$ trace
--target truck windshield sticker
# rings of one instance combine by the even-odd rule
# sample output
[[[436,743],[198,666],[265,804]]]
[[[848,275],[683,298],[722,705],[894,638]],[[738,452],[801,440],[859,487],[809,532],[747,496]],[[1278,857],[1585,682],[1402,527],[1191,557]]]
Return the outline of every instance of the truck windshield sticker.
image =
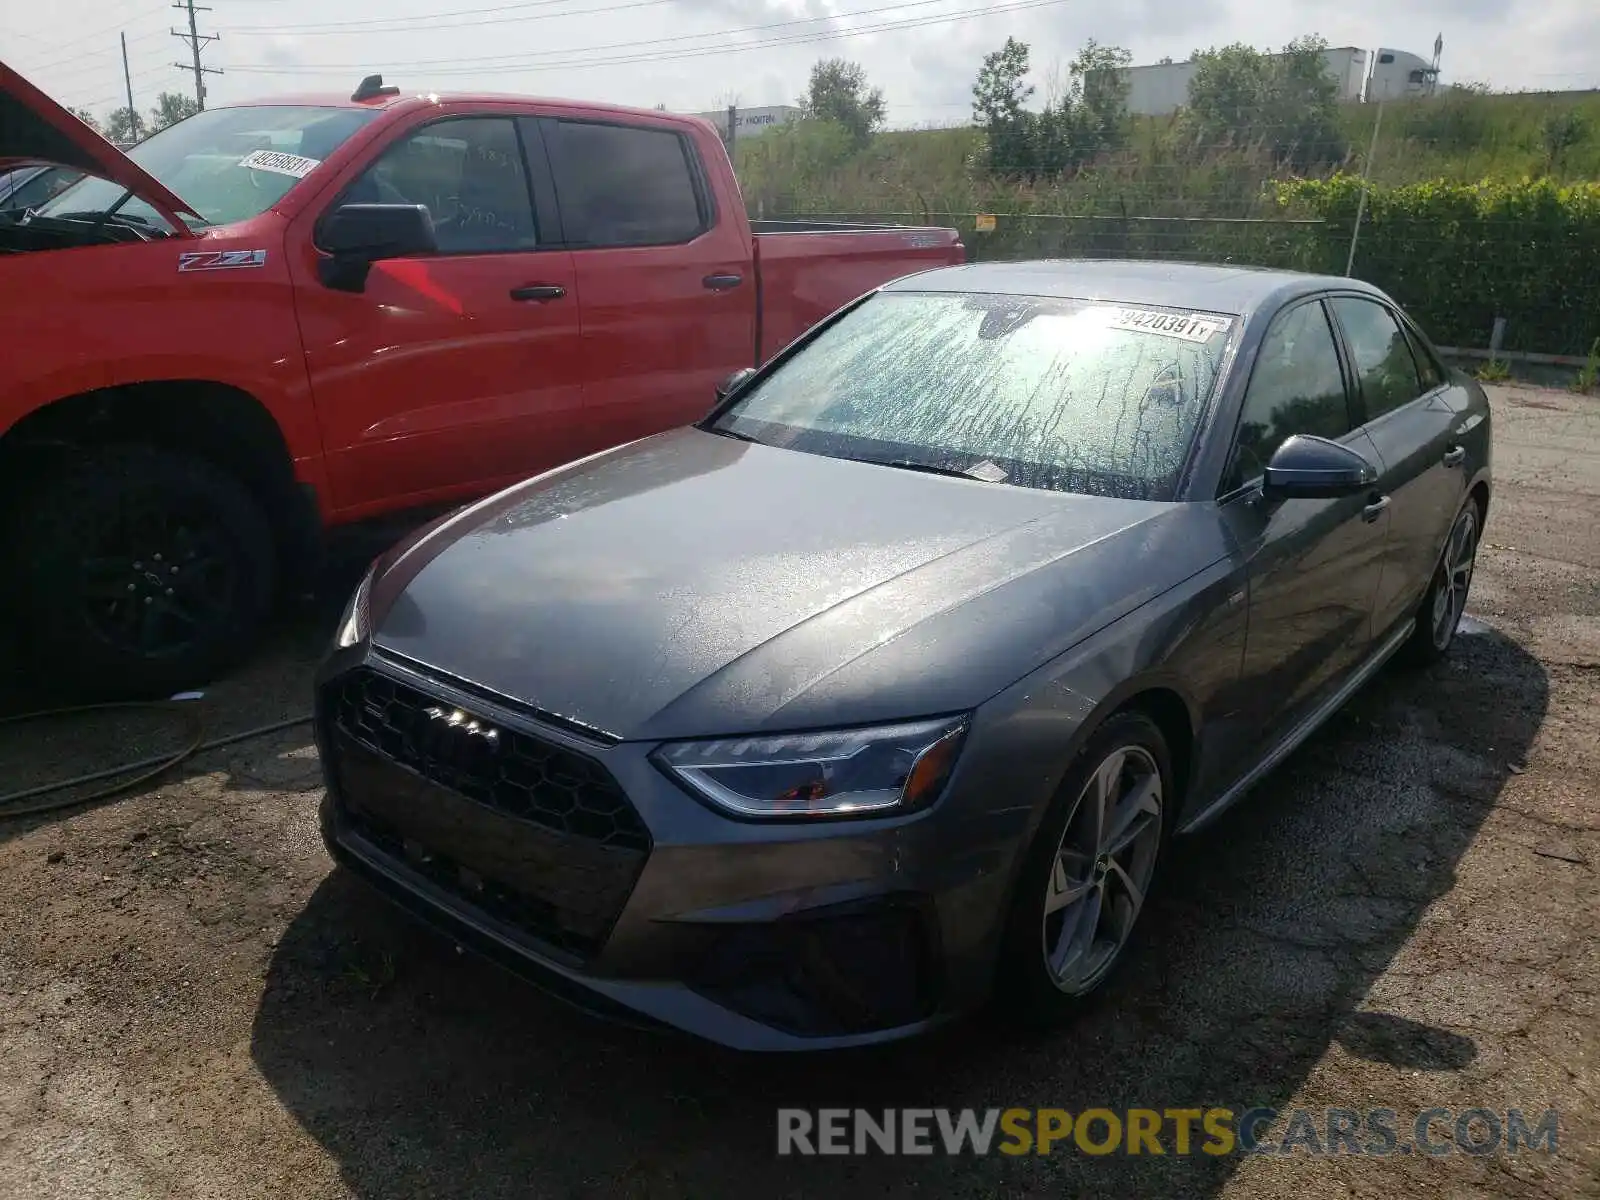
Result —
[[[1112,308],[1110,321],[1111,327],[1179,338],[1191,342],[1203,344],[1219,333],[1225,333],[1233,327],[1231,318],[1209,314],[1176,314],[1158,311],[1123,308]]]
[[[178,272],[252,268],[264,267],[267,259],[267,249],[251,250],[195,251],[179,253]]]
[[[242,158],[238,165],[251,169],[286,175],[301,180],[320,164],[320,160],[287,153],[267,150],[256,150]]]

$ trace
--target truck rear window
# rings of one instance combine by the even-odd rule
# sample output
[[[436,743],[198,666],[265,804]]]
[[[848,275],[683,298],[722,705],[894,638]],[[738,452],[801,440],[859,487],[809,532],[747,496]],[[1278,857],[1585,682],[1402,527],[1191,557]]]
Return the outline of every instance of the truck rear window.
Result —
[[[670,130],[564,120],[553,123],[547,141],[567,242],[587,246],[627,246],[673,244],[689,241],[709,225],[709,206],[702,200],[687,140]]]

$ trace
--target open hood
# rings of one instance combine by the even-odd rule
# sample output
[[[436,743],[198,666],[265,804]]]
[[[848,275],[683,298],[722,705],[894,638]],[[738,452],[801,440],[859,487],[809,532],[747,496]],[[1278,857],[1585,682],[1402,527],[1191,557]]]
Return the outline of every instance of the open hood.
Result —
[[[93,129],[61,107],[9,67],[0,62],[0,162],[46,162],[75,168],[117,182],[154,207],[182,230],[179,214],[200,215]]]

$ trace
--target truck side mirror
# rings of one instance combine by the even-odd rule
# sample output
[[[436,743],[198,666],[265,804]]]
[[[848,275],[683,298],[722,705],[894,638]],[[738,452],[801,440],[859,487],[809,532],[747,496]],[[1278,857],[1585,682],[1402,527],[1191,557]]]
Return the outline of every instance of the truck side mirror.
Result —
[[[756,369],[752,367],[745,367],[733,373],[716,388],[716,402],[721,403],[741,387],[756,374]]]
[[[344,204],[328,216],[318,233],[316,245],[328,255],[319,261],[319,275],[323,283],[332,289],[359,292],[363,290],[371,263],[381,260],[438,253],[438,243],[430,212],[425,205],[385,204]]]

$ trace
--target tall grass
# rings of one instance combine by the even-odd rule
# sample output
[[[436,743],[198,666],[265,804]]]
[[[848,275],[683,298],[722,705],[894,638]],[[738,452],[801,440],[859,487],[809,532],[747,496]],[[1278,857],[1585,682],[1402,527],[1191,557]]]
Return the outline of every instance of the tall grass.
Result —
[[[1243,130],[1226,146],[1198,146],[1187,142],[1181,117],[1130,117],[1126,146],[1069,175],[1023,182],[993,179],[986,171],[983,132],[971,127],[882,133],[859,153],[825,127],[800,124],[746,140],[737,147],[738,173],[752,213],[1047,213],[1136,217],[1244,217],[1269,214],[1275,208],[1265,184],[1285,174],[1265,145],[1266,126]],[[1430,98],[1387,103],[1372,174],[1379,183],[1397,185],[1433,179],[1473,182],[1549,177],[1563,183],[1600,179],[1600,92],[1571,95],[1486,94],[1455,90]],[[1377,105],[1346,104],[1338,116],[1350,153],[1312,173],[1320,177],[1364,171]]]

